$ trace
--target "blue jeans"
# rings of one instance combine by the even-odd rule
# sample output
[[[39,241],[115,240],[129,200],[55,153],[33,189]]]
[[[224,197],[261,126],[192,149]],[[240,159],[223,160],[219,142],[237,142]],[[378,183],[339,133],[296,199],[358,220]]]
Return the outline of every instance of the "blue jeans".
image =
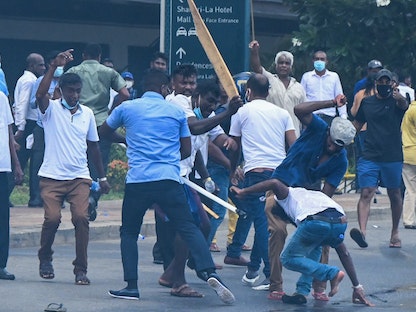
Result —
[[[236,204],[238,208],[245,211],[248,217],[244,218],[240,217],[237,222],[232,244],[229,245],[227,252],[227,256],[234,258],[240,257],[242,247],[245,242],[252,223],[254,223],[254,227],[255,231],[253,247],[250,256],[250,263],[247,265],[249,270],[255,271],[259,270],[262,259],[264,263],[263,272],[267,278],[270,276],[270,267],[268,253],[268,236],[269,238],[267,219],[264,211],[265,201],[265,193],[256,193],[248,196]],[[245,174],[244,187],[247,187],[269,179],[273,171],[266,170],[262,172],[249,172]]]
[[[209,172],[211,177],[218,187],[220,191],[216,195],[223,200],[227,202],[228,200],[229,176],[229,173],[225,167],[218,165],[209,165],[209,162],[207,168]],[[210,221],[211,229],[209,234],[207,240],[208,245],[210,245],[215,235],[218,228],[224,219],[226,211],[226,208],[219,204],[213,201],[210,208],[219,216],[218,220],[213,217],[210,217]]]
[[[337,247],[343,241],[347,223],[340,223],[332,224],[324,221],[316,220],[305,220],[300,224],[282,253],[281,258],[282,265],[286,268],[290,270],[299,272],[303,274],[297,284],[296,292],[306,296],[310,293],[312,278],[322,281],[331,280],[338,274],[339,270],[337,267],[320,263],[321,246],[328,245],[332,247]]]
[[[122,261],[125,281],[134,280],[138,280],[138,250],[137,241],[143,221],[143,217],[147,209],[155,203],[162,207],[164,212],[167,216],[173,229],[177,232],[186,243],[195,261],[196,271],[201,271],[215,268],[212,258],[202,233],[197,226],[192,215],[188,204],[183,185],[171,180],[164,180],[160,181],[143,183],[132,183],[126,184],[122,208],[122,224],[120,230]]]

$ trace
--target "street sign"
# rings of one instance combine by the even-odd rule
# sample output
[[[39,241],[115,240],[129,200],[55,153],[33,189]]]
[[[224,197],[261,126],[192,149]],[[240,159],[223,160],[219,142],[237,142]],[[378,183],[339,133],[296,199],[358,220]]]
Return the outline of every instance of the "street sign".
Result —
[[[250,9],[249,0],[195,0],[195,3],[208,29],[232,75],[248,70],[249,58],[249,53],[248,49],[250,25]],[[210,79],[216,76],[212,65],[208,59],[197,37],[190,10],[186,0],[165,0],[165,51],[169,56],[169,68],[170,72],[177,66],[181,64],[192,64],[198,69],[198,80],[205,79]]]

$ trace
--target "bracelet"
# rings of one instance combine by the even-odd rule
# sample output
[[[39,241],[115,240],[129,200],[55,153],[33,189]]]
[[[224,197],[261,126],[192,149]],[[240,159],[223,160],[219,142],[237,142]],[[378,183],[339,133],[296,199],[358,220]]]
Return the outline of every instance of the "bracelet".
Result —
[[[107,177],[103,177],[101,178],[97,178],[98,183],[99,182],[103,182],[107,181]]]
[[[364,289],[363,285],[359,284],[356,286],[352,286],[353,289],[362,290]]]

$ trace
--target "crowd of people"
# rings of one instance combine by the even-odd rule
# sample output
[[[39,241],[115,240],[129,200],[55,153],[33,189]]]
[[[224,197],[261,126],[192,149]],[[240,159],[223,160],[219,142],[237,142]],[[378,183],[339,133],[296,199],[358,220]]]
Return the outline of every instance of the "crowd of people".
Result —
[[[275,59],[275,75],[260,64],[260,45],[257,40],[249,43],[251,72],[239,75],[236,82],[243,96],[228,97],[219,80],[197,82],[197,69],[191,64],[177,65],[170,78],[167,73],[167,56],[158,51],[138,83],[131,72],[117,73],[111,59],[101,60],[101,46],[88,43],[83,52],[82,64],[68,68],[73,60],[73,50],[51,51],[45,60],[40,54],[32,53],[26,59],[26,69],[15,85],[13,106],[9,105],[7,85],[2,71],[0,77],[0,130],[2,134],[0,162],[0,187],[8,192],[0,192],[0,279],[12,280],[16,277],[6,269],[9,247],[9,196],[14,186],[22,183],[25,166],[29,163],[30,197],[28,207],[42,207],[45,211],[38,254],[40,278],[47,279],[55,278],[52,244],[60,222],[64,201],[69,204],[76,237],[74,271],[76,285],[89,285],[87,252],[90,220],[94,222],[99,195],[110,191],[106,173],[112,143],[125,143],[129,167],[126,178],[120,229],[121,251],[125,288],[107,292],[112,298],[139,299],[138,274],[138,239],[145,212],[151,207],[155,211],[157,242],[153,249],[155,262],[162,263],[164,271],[158,282],[162,286],[171,288],[171,295],[181,297],[203,297],[201,293],[187,284],[184,273],[187,266],[215,292],[225,304],[232,304],[236,298],[217,273],[223,266],[214,262],[210,253],[219,251],[215,238],[217,229],[224,218],[226,208],[217,200],[199,193],[185,181],[191,180],[225,201],[231,200],[241,215],[230,213],[230,232],[224,264],[248,267],[240,281],[256,290],[268,290],[268,299],[293,304],[305,304],[310,293],[315,300],[327,301],[336,294],[345,274],[340,268],[328,264],[330,247],[335,249],[353,287],[353,302],[370,306],[356,273],[353,261],[343,241],[347,225],[344,209],[332,199],[348,168],[347,146],[354,142],[356,154],[356,181],[361,193],[357,205],[359,228],[350,229],[351,238],[362,248],[368,247],[366,236],[371,201],[379,186],[386,187],[392,210],[392,226],[389,248],[400,248],[399,223],[402,213],[405,229],[415,229],[415,151],[416,141],[414,91],[405,79],[388,70],[377,60],[369,61],[367,76],[355,84],[353,102],[349,110],[338,73],[328,70],[328,59],[324,50],[313,53],[313,70],[305,73],[299,83],[291,75],[295,57],[288,51],[277,52]],[[283,287],[282,266],[301,273],[294,294],[285,294]],[[245,244],[252,223],[255,232],[252,248]],[[287,224],[293,224],[297,230],[286,244]],[[242,256],[242,250],[251,250],[249,261]],[[265,278],[259,283],[261,267]],[[115,130],[125,128],[124,136]],[[405,187],[403,212],[403,180]],[[330,290],[325,292],[329,280]]]

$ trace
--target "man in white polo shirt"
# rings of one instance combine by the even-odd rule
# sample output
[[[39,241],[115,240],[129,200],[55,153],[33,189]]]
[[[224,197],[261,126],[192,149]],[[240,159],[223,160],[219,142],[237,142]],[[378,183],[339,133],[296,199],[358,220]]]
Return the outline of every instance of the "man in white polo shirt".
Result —
[[[39,86],[36,96],[38,107],[40,111],[45,134],[45,153],[43,163],[39,171],[41,195],[44,203],[45,212],[41,235],[41,246],[38,252],[40,262],[39,273],[43,279],[54,279],[54,270],[52,264],[52,244],[61,219],[61,208],[64,198],[69,202],[72,218],[72,222],[75,228],[76,252],[76,258],[73,262],[74,267],[75,281],[76,285],[89,285],[90,281],[86,275],[87,271],[87,248],[89,239],[88,202],[91,180],[90,174],[87,164],[87,150],[92,155],[99,174],[99,181],[102,193],[108,193],[110,187],[105,176],[98,144],[99,140],[94,117],[92,110],[85,106],[78,103],[82,86],[81,78],[76,74],[63,74],[58,82],[62,98],[55,100],[50,100],[48,89],[57,66],[64,66],[73,59],[72,49],[61,53],[52,61],[48,70]]]

